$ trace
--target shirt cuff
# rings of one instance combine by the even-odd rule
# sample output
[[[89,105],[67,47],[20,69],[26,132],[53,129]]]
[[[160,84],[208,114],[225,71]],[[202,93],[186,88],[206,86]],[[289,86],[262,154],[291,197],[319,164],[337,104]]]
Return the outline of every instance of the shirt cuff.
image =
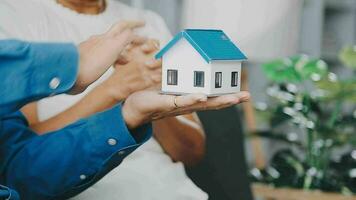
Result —
[[[74,196],[92,185],[99,180],[122,162],[123,159],[145,142],[152,136],[152,126],[150,123],[142,126],[134,130],[137,133],[143,134],[138,141],[133,138],[124,121],[121,109],[121,105],[117,105],[117,106],[98,114],[87,120],[88,133],[92,142],[90,146],[91,150],[90,158],[88,162],[87,168],[83,169],[83,174],[77,177],[85,179],[83,180],[78,180],[74,187],[57,196],[63,199],[66,199]]]
[[[30,43],[30,54],[32,62],[31,69],[31,88],[30,86],[31,93],[40,96],[46,96],[63,93],[71,89],[76,81],[78,70],[79,59],[79,55],[76,46],[72,44],[68,43]]]
[[[118,105],[97,115],[92,119],[88,121],[89,134],[93,142],[92,147],[92,158],[95,158],[96,164],[107,162],[113,158],[116,160],[120,161],[129,154],[149,139],[152,135],[152,127],[150,123],[142,126],[136,129],[131,131],[127,128],[126,124],[122,115],[122,105]],[[139,134],[142,136],[137,140],[135,140],[131,133]],[[106,160],[101,160],[97,158],[106,158]],[[99,164],[94,166],[100,166]]]

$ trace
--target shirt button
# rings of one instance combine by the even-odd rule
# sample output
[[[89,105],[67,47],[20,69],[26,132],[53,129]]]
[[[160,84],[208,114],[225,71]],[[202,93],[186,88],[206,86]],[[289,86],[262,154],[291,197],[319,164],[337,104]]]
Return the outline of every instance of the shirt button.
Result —
[[[126,153],[123,149],[123,151],[119,151],[118,154],[118,155],[122,156]]]
[[[109,138],[111,139],[107,139],[109,140],[107,141],[109,145],[113,146],[117,144],[117,140],[112,138]]]
[[[56,77],[52,79],[49,84],[49,87],[54,90],[57,89],[60,84],[60,82],[61,82],[59,78]]]
[[[87,179],[86,178],[86,175],[80,175],[80,179],[83,180]]]

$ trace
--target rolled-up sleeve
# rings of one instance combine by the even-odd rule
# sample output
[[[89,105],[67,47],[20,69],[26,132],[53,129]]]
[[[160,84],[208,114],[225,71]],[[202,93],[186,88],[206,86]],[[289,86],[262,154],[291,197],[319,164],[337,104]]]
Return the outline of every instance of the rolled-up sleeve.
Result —
[[[8,135],[2,134],[1,143],[0,147],[5,154],[0,156],[1,183],[18,191],[20,195],[29,199],[62,199],[71,197],[81,192],[93,184],[121,163],[123,159],[151,137],[152,133],[152,129],[150,124],[145,125],[136,130],[131,131],[127,129],[121,113],[121,106],[119,105],[108,110],[88,118],[79,121],[63,129],[39,137],[26,127],[25,120],[22,115],[18,113],[4,118],[0,130]],[[132,137],[133,131],[142,136],[138,140]]]
[[[56,43],[30,43],[17,40],[0,40],[0,89],[0,116],[17,110],[27,103],[52,95],[66,92],[72,88],[76,80],[78,67],[79,57],[76,46],[68,43],[64,44]]]

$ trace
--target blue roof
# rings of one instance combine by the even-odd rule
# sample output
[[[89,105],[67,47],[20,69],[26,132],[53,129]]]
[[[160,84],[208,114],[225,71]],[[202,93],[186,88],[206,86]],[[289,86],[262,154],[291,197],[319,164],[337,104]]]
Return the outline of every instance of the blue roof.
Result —
[[[185,38],[200,54],[207,62],[214,60],[244,60],[248,58],[244,55],[241,51],[222,30],[214,30],[192,29],[186,29],[175,36],[156,56],[156,60],[160,58],[172,47],[182,38]]]

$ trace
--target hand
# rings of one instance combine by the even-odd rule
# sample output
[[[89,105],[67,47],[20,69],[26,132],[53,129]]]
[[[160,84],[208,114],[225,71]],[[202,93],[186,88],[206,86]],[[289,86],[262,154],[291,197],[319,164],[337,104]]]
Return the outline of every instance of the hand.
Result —
[[[154,40],[147,40],[147,42],[143,44],[132,44],[126,49],[121,57],[115,65],[115,70],[113,74],[102,84],[102,88],[107,91],[108,97],[112,99],[117,102],[125,99],[134,92],[149,88],[158,85],[161,81],[161,66],[162,64],[160,60],[155,60],[153,57],[153,53],[159,49],[158,43]]]
[[[115,67],[128,64],[128,63],[133,61],[137,61],[137,57],[147,56],[153,58],[155,53],[160,49],[160,45],[158,40],[154,39],[151,39],[141,38],[141,40],[137,40],[126,46],[125,50],[122,52],[119,58],[116,63]]]
[[[137,36],[133,34],[133,29],[143,26],[145,22],[139,21],[126,21],[119,23],[115,24],[109,31],[101,35],[94,36],[78,45],[79,53],[79,66],[77,80],[71,92],[72,93],[77,93],[83,91],[88,86],[95,81],[114,63],[118,60],[119,56],[126,46],[136,40],[143,40]]]
[[[220,109],[244,102],[248,101],[250,97],[249,93],[244,91],[234,94],[230,94],[217,97],[207,98],[207,95],[197,94],[192,94],[184,96],[176,96],[159,94],[159,91],[148,90],[147,90],[134,93],[127,98],[122,108],[122,115],[129,129],[133,129],[145,123],[162,118],[174,116],[191,113],[196,111],[207,110]],[[176,103],[178,107],[174,104]]]

